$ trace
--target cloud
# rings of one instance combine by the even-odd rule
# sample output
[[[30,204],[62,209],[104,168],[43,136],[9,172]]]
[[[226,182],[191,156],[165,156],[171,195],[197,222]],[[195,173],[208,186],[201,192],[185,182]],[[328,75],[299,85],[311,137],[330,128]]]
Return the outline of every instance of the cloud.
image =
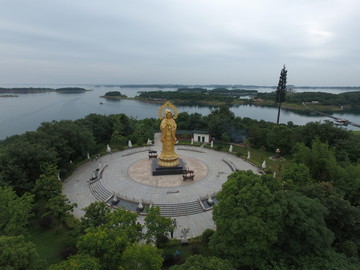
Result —
[[[117,83],[228,83],[274,85],[283,64],[287,64],[289,70],[288,83],[303,85],[328,85],[329,78],[338,85],[359,85],[358,76],[349,76],[359,69],[358,45],[360,40],[359,21],[360,2],[353,0],[303,0],[295,1],[275,0],[271,1],[261,0],[248,1],[182,0],[137,0],[131,1],[119,0],[91,1],[79,0],[48,1],[42,0],[26,1],[14,0],[3,3],[0,21],[0,59],[8,64],[0,78],[5,83],[27,82],[38,83],[45,82],[68,83],[76,82]]]

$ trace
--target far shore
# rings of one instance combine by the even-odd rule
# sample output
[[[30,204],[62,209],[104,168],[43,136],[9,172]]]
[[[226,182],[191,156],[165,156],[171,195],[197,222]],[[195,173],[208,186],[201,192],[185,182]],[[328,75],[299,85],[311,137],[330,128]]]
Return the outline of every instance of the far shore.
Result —
[[[18,97],[18,95],[0,95],[0,98],[5,98],[14,97]]]
[[[226,105],[230,106],[247,105],[251,105],[265,107],[277,107],[277,104],[275,102],[268,100],[256,101],[258,100],[244,100],[238,99],[231,103],[231,104],[219,101],[198,101],[195,103],[189,100],[172,100],[172,102],[181,105],[197,105],[213,107],[221,106]],[[350,105],[344,105],[341,107],[333,105],[326,105],[307,103],[307,106],[312,109],[323,112],[334,112],[350,110],[352,109]],[[111,96],[101,96],[101,98],[118,99],[134,100],[145,103],[158,104],[162,104],[168,100],[162,99],[145,99],[136,97],[132,98]],[[288,103],[284,102],[281,107],[284,109],[296,111],[309,111],[303,104],[292,103]]]

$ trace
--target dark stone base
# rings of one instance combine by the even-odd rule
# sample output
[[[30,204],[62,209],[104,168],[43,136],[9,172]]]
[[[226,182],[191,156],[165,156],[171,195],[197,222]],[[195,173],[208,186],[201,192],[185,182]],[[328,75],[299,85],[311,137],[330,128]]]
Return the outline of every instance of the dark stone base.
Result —
[[[178,165],[174,167],[165,167],[159,166],[157,162],[159,160],[155,159],[152,159],[152,174],[153,176],[158,175],[166,175],[183,174],[183,173],[186,169],[186,164],[180,157],[179,160],[179,165]]]

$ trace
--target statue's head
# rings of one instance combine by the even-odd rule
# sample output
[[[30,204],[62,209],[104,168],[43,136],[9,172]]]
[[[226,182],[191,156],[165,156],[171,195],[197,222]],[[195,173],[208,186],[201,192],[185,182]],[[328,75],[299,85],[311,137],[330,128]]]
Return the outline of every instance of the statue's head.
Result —
[[[165,113],[166,118],[172,118],[172,114],[171,110],[167,109],[166,108]]]

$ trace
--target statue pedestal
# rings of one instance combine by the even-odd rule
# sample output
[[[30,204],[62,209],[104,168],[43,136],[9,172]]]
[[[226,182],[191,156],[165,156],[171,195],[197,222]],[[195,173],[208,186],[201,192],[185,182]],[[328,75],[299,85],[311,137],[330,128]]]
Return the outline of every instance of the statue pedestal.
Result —
[[[159,165],[157,159],[152,159],[152,174],[153,176],[158,175],[166,175],[183,174],[183,173],[186,169],[185,162],[180,158],[178,159],[179,163],[179,164],[175,166],[171,167],[164,167]]]

